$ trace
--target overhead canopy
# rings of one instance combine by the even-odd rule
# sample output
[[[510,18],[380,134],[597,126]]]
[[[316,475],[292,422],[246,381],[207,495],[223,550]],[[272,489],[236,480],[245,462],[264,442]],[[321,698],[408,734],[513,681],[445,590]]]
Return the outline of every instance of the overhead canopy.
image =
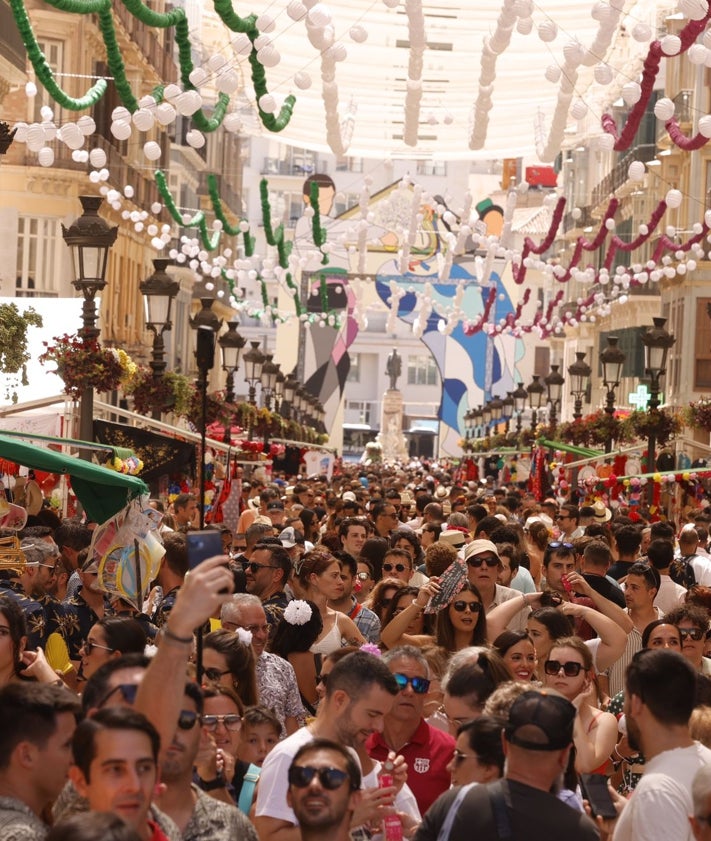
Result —
[[[118,473],[102,466],[13,438],[0,434],[0,457],[27,467],[53,473],[66,474],[70,476],[73,490],[90,519],[101,524],[122,509],[132,498],[148,492],[148,488],[141,479]]]

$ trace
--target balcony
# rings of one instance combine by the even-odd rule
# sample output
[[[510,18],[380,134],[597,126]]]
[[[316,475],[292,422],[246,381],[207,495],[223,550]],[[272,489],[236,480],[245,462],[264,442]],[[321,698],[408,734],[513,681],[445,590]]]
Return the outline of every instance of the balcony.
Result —
[[[580,218],[574,218],[572,209],[565,214],[563,220],[563,234],[564,236],[585,228],[594,226],[597,224],[592,215],[592,206],[586,205],[578,209],[582,212]]]
[[[630,150],[620,158],[614,167],[592,191],[591,208],[595,209],[602,205],[607,206],[610,195],[616,192],[628,179],[628,170],[630,163],[636,160],[646,163],[654,159],[657,147],[651,143],[637,146]]]
[[[273,158],[265,158],[263,166],[261,170],[261,175],[278,175],[307,177],[312,174],[318,172],[327,173],[327,164],[320,162],[316,159],[299,161],[289,160],[284,160]]]
[[[178,69],[173,57],[173,41],[169,30],[165,30],[165,44],[161,43],[151,28],[144,24],[131,14],[123,3],[113,3],[113,10],[118,20],[130,38],[135,44],[148,62],[156,71],[158,77],[163,84],[176,83],[178,79]]]
[[[24,46],[7,0],[0,0],[0,29],[3,33],[3,37],[0,41],[0,58],[7,60],[14,68],[24,75],[26,68],[26,55]]]

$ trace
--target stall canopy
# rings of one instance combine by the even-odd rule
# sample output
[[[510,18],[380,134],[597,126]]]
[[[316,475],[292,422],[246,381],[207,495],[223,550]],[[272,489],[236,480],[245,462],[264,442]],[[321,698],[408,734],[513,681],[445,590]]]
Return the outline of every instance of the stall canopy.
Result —
[[[0,434],[0,457],[29,468],[55,473],[70,475],[72,488],[91,521],[102,523],[122,509],[134,497],[149,493],[146,484],[139,478],[125,475],[81,459],[59,453],[53,450],[35,446],[25,441]],[[63,443],[61,438],[56,440],[58,444]]]

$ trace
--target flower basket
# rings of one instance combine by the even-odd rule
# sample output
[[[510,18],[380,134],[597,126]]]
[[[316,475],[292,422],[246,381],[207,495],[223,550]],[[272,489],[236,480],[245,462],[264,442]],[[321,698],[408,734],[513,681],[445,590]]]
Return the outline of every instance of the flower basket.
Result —
[[[149,415],[155,410],[170,411],[179,416],[189,416],[195,392],[195,388],[189,378],[184,375],[171,372],[164,372],[158,379],[154,378],[152,370],[147,367],[141,367],[125,389],[126,394],[132,397],[135,411],[141,414]]]
[[[711,433],[711,399],[703,398],[695,402],[691,402],[684,412],[684,419],[687,425],[693,428],[701,429]]]
[[[46,350],[39,358],[41,365],[53,361],[56,365],[56,372],[64,382],[64,391],[75,399],[79,398],[84,390],[88,388],[101,392],[113,391],[118,388],[127,376],[126,366],[122,364],[117,351],[102,347],[96,340],[80,338],[77,334],[53,337],[52,343],[44,343]]]
[[[656,434],[658,445],[663,446],[671,439],[680,433],[682,429],[682,420],[679,412],[669,409],[662,408],[643,411],[638,410],[631,413],[629,417],[623,422],[623,426],[628,430],[632,437],[642,439],[647,438],[652,434]]]

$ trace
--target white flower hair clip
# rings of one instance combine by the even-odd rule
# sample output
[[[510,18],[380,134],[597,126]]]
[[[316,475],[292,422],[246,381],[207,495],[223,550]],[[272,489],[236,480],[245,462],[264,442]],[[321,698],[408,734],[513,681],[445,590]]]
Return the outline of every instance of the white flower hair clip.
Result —
[[[243,645],[247,646],[251,646],[253,636],[252,632],[241,627],[237,627],[235,632],[239,640]]]
[[[291,625],[304,625],[312,618],[312,609],[306,601],[302,600],[292,600],[286,607],[283,614],[284,619]]]

